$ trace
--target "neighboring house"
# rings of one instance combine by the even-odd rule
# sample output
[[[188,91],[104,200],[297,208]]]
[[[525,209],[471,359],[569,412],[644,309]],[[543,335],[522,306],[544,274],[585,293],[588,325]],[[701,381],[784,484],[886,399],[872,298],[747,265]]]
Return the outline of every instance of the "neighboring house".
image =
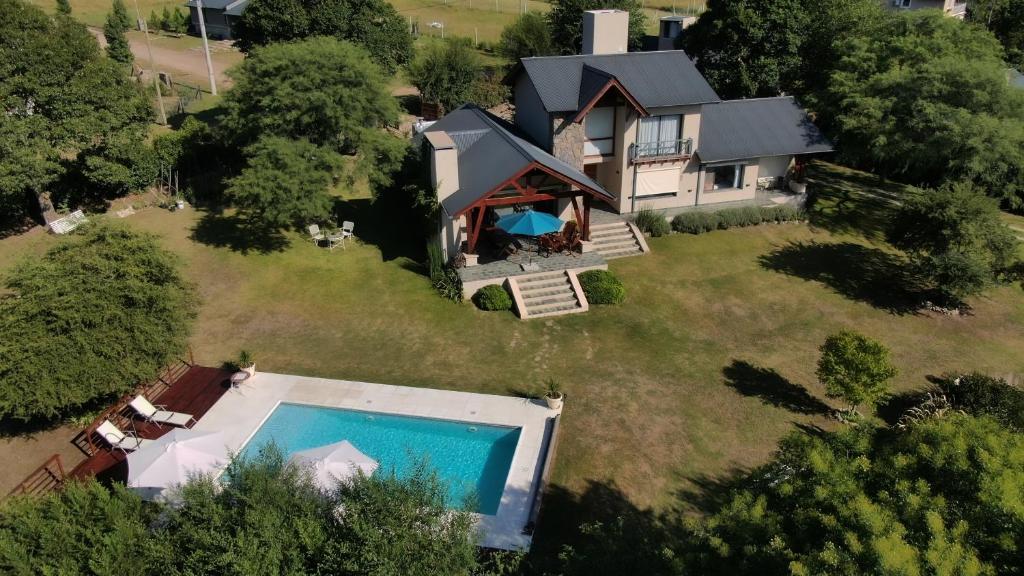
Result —
[[[248,4],[250,0],[202,0],[204,23],[208,37],[216,39],[232,39],[234,29]],[[186,5],[190,12],[190,32],[194,34],[200,34],[200,24],[196,0],[189,0]]]
[[[941,10],[948,15],[960,19],[965,19],[967,4],[966,0],[882,0],[884,5],[890,8],[903,10],[916,9],[936,9]]]
[[[516,108],[513,127],[480,110],[464,106],[433,124],[426,132],[432,151],[433,179],[442,209],[441,226],[447,255],[476,254],[481,232],[503,207],[544,201],[543,209],[580,225],[585,240],[589,240],[591,206],[613,214],[633,213],[643,207],[673,211],[756,200],[759,188],[779,187],[798,156],[832,151],[831,146],[792,97],[722,101],[683,51],[625,52],[628,33],[628,13],[603,9],[584,13],[584,55],[525,58],[505,78],[513,89]]]
[[[659,25],[659,33],[657,37],[653,37],[649,36],[645,38],[644,51],[662,50],[673,50],[676,46],[677,38],[682,35],[685,29],[694,24],[697,20],[697,16],[690,16],[673,15],[660,18]]]

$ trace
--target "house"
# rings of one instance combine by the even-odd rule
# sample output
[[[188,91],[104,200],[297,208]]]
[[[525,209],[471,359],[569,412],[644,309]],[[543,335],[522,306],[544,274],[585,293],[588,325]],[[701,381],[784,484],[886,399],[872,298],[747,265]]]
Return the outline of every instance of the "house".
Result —
[[[208,37],[216,39],[231,39],[236,25],[247,7],[249,0],[202,0],[204,23]],[[196,0],[189,0],[186,5],[190,12],[190,32],[194,34],[200,34],[200,25],[197,4]]]
[[[465,256],[464,288],[502,282],[535,268],[538,262],[528,262],[520,269],[487,252],[488,234],[500,216],[529,206],[577,223],[584,241],[584,253],[564,265],[577,270],[604,266],[605,259],[636,254],[648,250],[642,236],[625,216],[646,207],[664,210],[667,216],[679,211],[771,202],[769,189],[781,188],[793,163],[806,155],[828,152],[833,149],[792,97],[722,101],[683,51],[627,52],[628,13],[612,9],[585,12],[582,55],[523,58],[506,77],[515,98],[514,122],[508,123],[472,106],[463,107],[438,120],[425,131],[431,163],[431,176],[441,208],[439,228],[442,247],[447,257]],[[539,266],[555,269],[560,265],[542,257]],[[492,273],[471,269],[485,263]],[[781,202],[790,199],[780,191]]]
[[[934,9],[940,10],[949,16],[963,20],[966,16],[967,0],[883,0],[883,4],[888,7],[895,10]]]
[[[697,16],[688,15],[686,16],[678,15],[662,16],[659,21],[659,32],[658,36],[645,38],[645,43],[644,50],[671,50],[675,48],[678,39],[683,33],[685,29],[697,22]]]

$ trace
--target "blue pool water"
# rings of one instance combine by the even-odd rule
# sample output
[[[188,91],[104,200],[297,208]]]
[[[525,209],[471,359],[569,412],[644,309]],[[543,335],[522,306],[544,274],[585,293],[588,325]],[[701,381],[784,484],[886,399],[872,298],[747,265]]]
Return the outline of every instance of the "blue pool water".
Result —
[[[243,454],[252,453],[272,441],[287,455],[300,451],[345,440],[380,463],[377,474],[395,472],[400,477],[424,458],[447,486],[451,505],[460,506],[470,497],[476,498],[477,512],[494,515],[497,511],[521,429],[435,419],[399,416],[378,413],[281,403],[246,445]]]

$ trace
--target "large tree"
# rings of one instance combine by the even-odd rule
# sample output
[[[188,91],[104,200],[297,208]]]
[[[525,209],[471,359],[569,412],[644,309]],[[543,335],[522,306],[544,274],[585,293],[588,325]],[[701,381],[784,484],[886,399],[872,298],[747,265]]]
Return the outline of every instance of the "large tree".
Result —
[[[913,11],[891,15],[868,35],[843,41],[843,56],[834,67],[829,84],[819,100],[820,117],[834,136],[843,160],[910,183],[934,185],[947,181],[972,180],[1015,209],[1024,206],[1024,119],[1024,94],[1007,86],[1001,46],[991,34],[977,26],[967,26],[936,11]]]
[[[926,280],[946,304],[958,304],[965,298],[980,292],[997,281],[1017,261],[1017,242],[1012,232],[1001,219],[997,204],[971,183],[964,182],[922,191],[920,195],[907,199],[894,215],[889,237],[891,242],[908,253],[918,273]]]
[[[35,196],[52,190],[59,200],[73,191],[51,187],[70,169],[74,173],[81,155],[103,155],[107,139],[129,139],[137,146],[143,146],[147,126],[152,116],[151,107],[142,89],[126,75],[123,67],[102,56],[96,40],[82,24],[66,17],[52,18],[22,0],[0,0],[0,77],[0,162],[0,219],[23,218]],[[85,178],[85,195],[92,194],[92,182]]]
[[[583,12],[588,10],[605,9],[621,9],[629,12],[629,49],[636,50],[640,48],[646,32],[647,19],[639,2],[635,0],[555,0],[552,4],[552,9],[547,15],[553,48],[558,52],[566,55],[579,54],[582,49]]]
[[[1008,63],[1019,70],[1024,71],[1024,0],[973,0],[968,4],[967,13],[967,20],[984,26],[996,36],[1004,46]]]
[[[359,157],[348,177],[366,177],[374,187],[388,184],[391,171],[400,163],[405,148],[401,140],[387,132],[385,128],[397,125],[399,114],[398,104],[390,94],[385,77],[363,48],[325,36],[299,42],[274,44],[255,50],[232,74],[236,85],[225,97],[225,113],[222,125],[228,138],[241,149],[266,136],[279,136],[296,140],[305,139],[314,144],[345,154]]]
[[[827,337],[820,349],[821,355],[818,364],[816,374],[825,387],[827,396],[845,400],[850,407],[850,412],[855,412],[858,406],[865,404],[872,406],[888,393],[888,381],[896,375],[897,371],[890,359],[890,352],[884,345],[867,337],[852,331],[842,331]]]
[[[329,190],[343,169],[342,155],[330,149],[314,145],[305,140],[293,140],[268,135],[246,149],[247,163],[239,175],[230,180],[226,193],[228,199],[253,221],[271,229],[294,227],[300,229],[305,225],[327,219],[331,215],[332,200]]]
[[[413,54],[412,39],[406,20],[385,0],[314,0],[307,2],[296,0],[251,0],[236,30],[239,45],[246,53],[257,47],[277,42],[283,42],[315,36],[331,36],[341,40],[348,40],[366,49],[374,60],[390,73],[411,60]]]
[[[502,30],[498,50],[505,57],[513,62],[518,62],[519,59],[528,57],[547,56],[555,53],[547,20],[543,15],[531,12],[526,12]]]
[[[0,421],[53,420],[68,416],[95,403],[127,392],[140,382],[153,378],[170,361],[185,350],[192,320],[197,312],[193,286],[181,277],[176,258],[158,246],[155,238],[115,227],[96,225],[83,234],[66,239],[39,258],[27,260],[10,272],[4,280],[5,293],[0,299]]]

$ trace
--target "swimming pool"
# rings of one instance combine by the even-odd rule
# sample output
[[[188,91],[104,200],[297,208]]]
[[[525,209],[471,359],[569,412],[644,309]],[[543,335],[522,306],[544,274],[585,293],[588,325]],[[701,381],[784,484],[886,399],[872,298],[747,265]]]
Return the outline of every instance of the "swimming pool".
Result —
[[[406,416],[287,403],[280,403],[246,444],[242,454],[257,450],[272,441],[287,455],[303,450],[346,440],[381,464],[376,474],[395,472],[400,476],[409,471],[420,459],[425,458],[448,488],[450,504],[460,506],[471,496],[476,498],[477,512],[492,515],[497,512],[513,457],[521,432],[520,428]]]

